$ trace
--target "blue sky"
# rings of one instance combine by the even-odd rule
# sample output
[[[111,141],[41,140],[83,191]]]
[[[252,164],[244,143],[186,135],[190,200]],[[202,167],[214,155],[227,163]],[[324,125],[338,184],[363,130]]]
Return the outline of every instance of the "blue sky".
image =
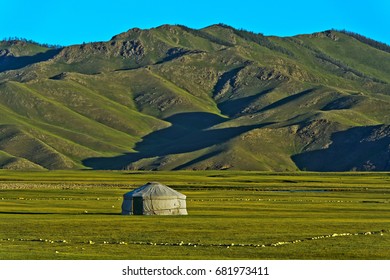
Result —
[[[113,0],[109,1],[87,0],[46,1],[42,0],[0,0],[0,39],[16,36],[25,38],[44,43],[67,45],[85,42],[109,40],[112,36],[134,27],[145,28],[155,27],[164,24],[182,24],[194,28],[200,28],[217,23],[224,23],[237,28],[242,28],[267,35],[286,36],[321,31],[332,28],[350,30],[390,45],[390,32],[388,28],[390,20],[390,0],[352,1],[347,0],[311,1],[260,0],[218,1],[205,0],[193,1],[171,1]]]

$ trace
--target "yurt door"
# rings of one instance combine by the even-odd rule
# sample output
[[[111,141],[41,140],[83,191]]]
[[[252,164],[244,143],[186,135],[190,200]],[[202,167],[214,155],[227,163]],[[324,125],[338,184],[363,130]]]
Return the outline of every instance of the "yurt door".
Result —
[[[133,214],[136,215],[143,215],[143,198],[141,197],[133,197]]]

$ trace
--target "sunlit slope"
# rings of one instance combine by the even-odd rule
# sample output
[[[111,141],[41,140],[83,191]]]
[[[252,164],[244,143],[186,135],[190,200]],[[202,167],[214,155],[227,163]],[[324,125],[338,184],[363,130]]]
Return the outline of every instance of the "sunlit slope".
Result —
[[[67,169],[71,168],[172,170],[198,169],[273,170],[279,171],[292,170],[344,171],[349,170],[390,170],[390,149],[390,54],[386,45],[367,43],[345,32],[329,31],[291,37],[269,37],[219,24],[196,30],[178,25],[165,25],[147,30],[133,29],[115,36],[109,41],[55,48],[22,41],[1,41],[0,46],[0,167],[12,169]]]

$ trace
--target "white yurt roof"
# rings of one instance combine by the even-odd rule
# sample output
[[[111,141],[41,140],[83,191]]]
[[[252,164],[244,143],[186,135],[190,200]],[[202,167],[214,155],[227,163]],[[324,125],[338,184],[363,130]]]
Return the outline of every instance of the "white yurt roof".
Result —
[[[158,182],[150,182],[132,191],[125,194],[124,193],[124,198],[137,197],[141,197],[144,199],[149,199],[147,198],[154,199],[158,198],[161,199],[167,199],[178,198],[185,199],[186,197],[185,195],[180,193],[169,187]]]

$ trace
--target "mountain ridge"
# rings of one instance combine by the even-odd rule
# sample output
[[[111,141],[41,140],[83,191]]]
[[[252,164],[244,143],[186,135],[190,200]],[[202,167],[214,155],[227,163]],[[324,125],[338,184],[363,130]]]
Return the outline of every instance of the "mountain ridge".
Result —
[[[96,42],[57,48],[26,42],[0,42],[0,107],[3,112],[0,117],[0,167],[14,169],[66,169],[71,168],[155,170],[210,169],[264,170],[283,171],[308,170],[318,171],[390,170],[390,131],[390,55],[385,45],[351,32],[333,30],[289,37],[266,36],[220,24],[196,30],[180,25],[165,25],[150,29],[132,29],[114,36],[108,42]],[[357,151],[347,148],[349,142]]]

